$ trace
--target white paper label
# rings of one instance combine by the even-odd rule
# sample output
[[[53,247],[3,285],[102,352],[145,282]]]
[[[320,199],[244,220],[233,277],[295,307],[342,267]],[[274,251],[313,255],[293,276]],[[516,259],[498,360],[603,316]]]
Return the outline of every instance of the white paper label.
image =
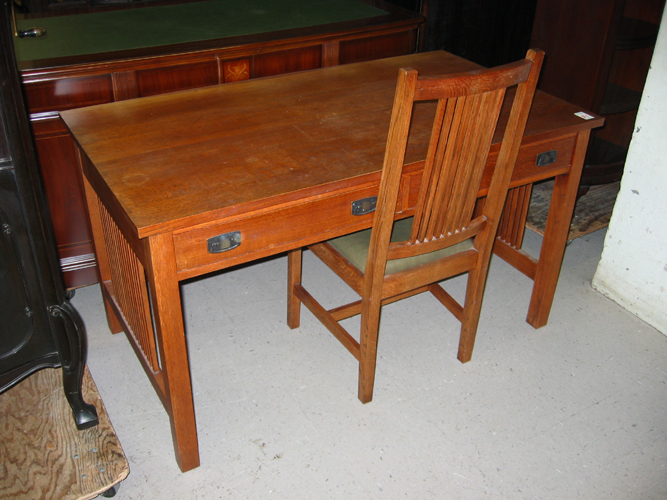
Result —
[[[582,111],[574,113],[577,116],[585,120],[589,120],[594,118],[594,116],[592,116]]]

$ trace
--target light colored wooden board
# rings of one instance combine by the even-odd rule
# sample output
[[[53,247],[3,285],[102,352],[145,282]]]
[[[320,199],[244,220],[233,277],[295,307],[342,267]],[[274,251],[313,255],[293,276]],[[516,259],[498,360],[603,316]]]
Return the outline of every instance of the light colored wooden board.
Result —
[[[94,498],[126,478],[129,473],[129,467],[124,453],[112,426],[93,380],[86,367],[83,391],[85,401],[96,406],[100,424],[92,428],[81,431],[77,430],[63,390],[61,369],[46,368],[35,373],[0,396],[0,499],[23,499],[86,500]]]

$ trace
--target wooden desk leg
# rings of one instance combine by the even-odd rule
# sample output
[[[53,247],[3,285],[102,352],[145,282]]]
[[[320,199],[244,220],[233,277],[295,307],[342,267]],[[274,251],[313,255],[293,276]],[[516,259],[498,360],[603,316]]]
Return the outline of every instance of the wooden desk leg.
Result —
[[[111,281],[111,274],[101,218],[98,196],[81,170],[85,194],[88,207],[89,218],[93,237],[96,260],[102,292],[102,296],[109,328],[111,332],[115,334],[124,331],[116,315],[105,290],[104,283]],[[80,166],[85,160],[81,155],[80,150],[77,149],[77,155]]]
[[[172,235],[168,233],[149,237],[146,246],[146,254],[149,260],[146,269],[150,286],[155,326],[165,386],[165,395],[164,400],[170,419],[177,463],[184,472],[199,466],[199,453],[191,383],[179,285],[176,273],[175,252]]]
[[[527,317],[527,322],[536,328],[546,325],[553,301],[566,245],[588,143],[590,130],[578,133],[572,159],[570,173],[555,177],[554,187],[539,259],[537,264],[533,289]]]

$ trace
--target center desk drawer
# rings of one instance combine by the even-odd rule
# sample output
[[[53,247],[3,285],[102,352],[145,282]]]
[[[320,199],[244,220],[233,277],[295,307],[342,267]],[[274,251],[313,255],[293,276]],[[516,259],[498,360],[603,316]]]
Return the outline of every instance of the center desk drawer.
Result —
[[[363,188],[351,190],[338,194],[328,194],[313,200],[236,218],[174,235],[174,241],[179,279],[183,279],[289,250],[368,227],[372,223],[373,213],[352,215],[352,202],[377,195],[378,184],[366,184]]]

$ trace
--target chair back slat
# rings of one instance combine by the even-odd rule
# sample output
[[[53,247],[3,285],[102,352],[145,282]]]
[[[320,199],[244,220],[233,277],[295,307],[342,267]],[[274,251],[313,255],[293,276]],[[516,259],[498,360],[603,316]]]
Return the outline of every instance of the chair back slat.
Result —
[[[456,141],[456,134],[460,120],[461,113],[456,111],[456,99],[448,99],[439,101],[426,160],[422,181],[427,183],[432,189],[421,189],[418,200],[411,236],[411,242],[423,241],[432,237],[432,233],[428,232],[429,227],[433,227],[431,220],[434,206],[441,202],[440,198],[450,189],[454,179],[443,175],[438,169],[452,158],[445,159],[446,154],[450,155],[455,152],[453,148],[446,149],[447,141]]]
[[[459,173],[458,180],[455,184],[455,191],[453,197],[454,202],[447,207],[441,207],[442,212],[446,219],[440,229],[440,235],[446,235],[459,231],[468,225],[471,220],[484,169],[487,161],[492,140],[503,99],[505,90],[501,89],[494,92],[474,96],[475,101],[479,102],[479,107],[475,107],[469,118],[474,122],[468,133],[471,137],[464,149],[468,152],[466,164],[459,165]]]
[[[433,126],[433,131],[426,160],[410,241],[413,243],[432,240],[464,229],[471,221],[474,207],[491,143],[505,92],[505,87],[488,92],[439,100]]]
[[[475,107],[474,99],[461,97],[449,99],[455,110],[456,119],[452,122],[448,141],[436,147],[443,149],[444,153],[438,159],[443,163],[434,166],[432,170],[434,174],[439,175],[440,179],[434,175],[429,179],[423,179],[422,191],[435,191],[434,204],[430,207],[429,226],[425,233],[425,238],[432,239],[440,236],[442,227],[445,222],[445,212],[444,208],[456,202],[457,183],[460,182],[460,173],[457,167],[464,164],[466,159],[465,151],[466,145],[470,138],[467,132],[471,124],[470,115],[471,108]],[[439,182],[441,178],[444,182]]]

